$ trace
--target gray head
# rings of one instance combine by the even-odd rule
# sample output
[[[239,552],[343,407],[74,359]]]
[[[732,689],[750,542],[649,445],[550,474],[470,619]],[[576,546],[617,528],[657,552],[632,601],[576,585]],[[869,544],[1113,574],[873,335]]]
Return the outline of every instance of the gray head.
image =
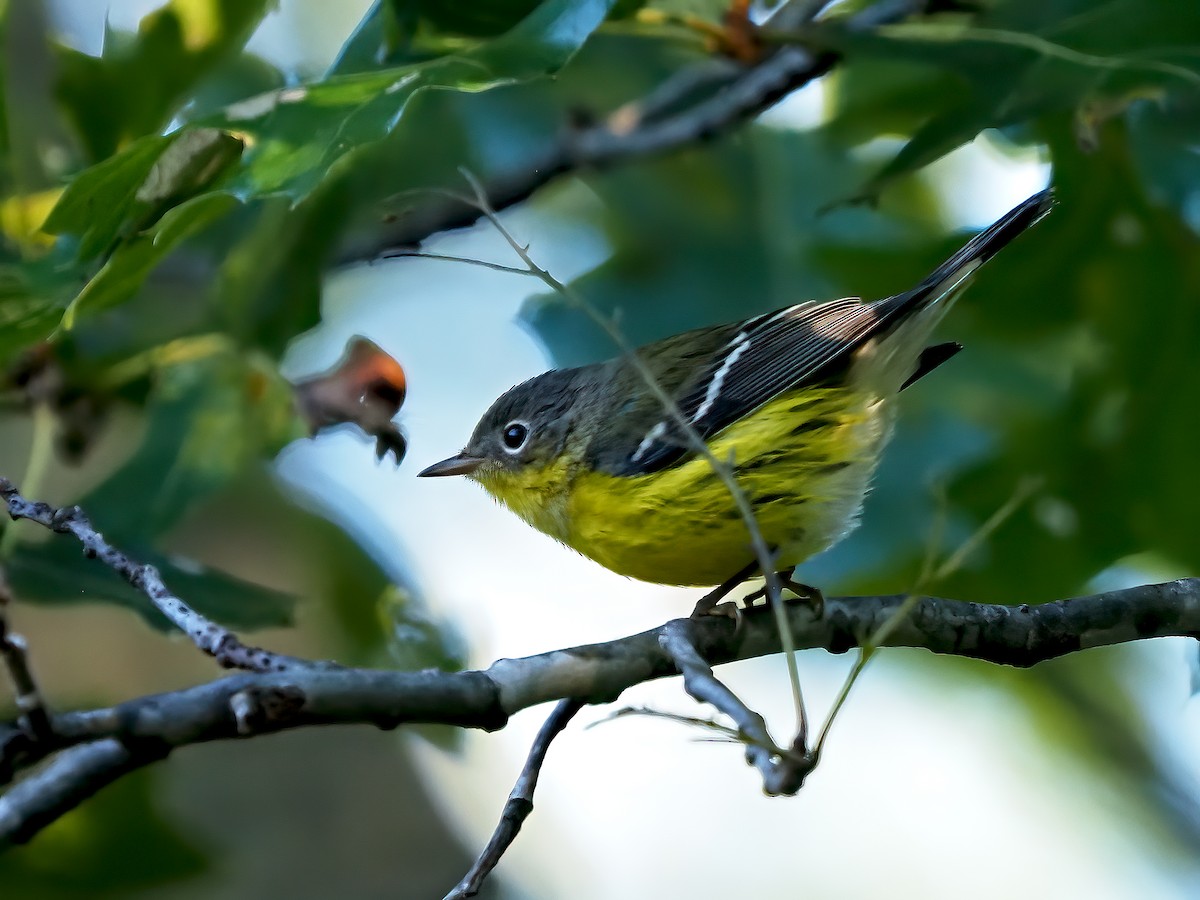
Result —
[[[465,474],[485,483],[507,480],[504,476],[541,471],[561,458],[571,426],[573,402],[576,395],[576,370],[553,370],[517,385],[501,395],[481,418],[466,446],[459,454],[430,466],[419,473],[420,477],[455,475]]]

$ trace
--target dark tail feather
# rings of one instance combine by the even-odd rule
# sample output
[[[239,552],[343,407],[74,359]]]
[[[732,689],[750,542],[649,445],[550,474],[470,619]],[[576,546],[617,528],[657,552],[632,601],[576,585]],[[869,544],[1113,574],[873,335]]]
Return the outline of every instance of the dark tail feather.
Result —
[[[916,369],[898,389],[902,391],[940,366],[954,356],[963,349],[963,345],[957,342],[948,342],[924,348],[918,359]]]
[[[991,258],[1018,236],[1046,216],[1056,204],[1052,188],[1032,196],[1007,213],[984,231],[974,237],[912,290],[882,302],[891,307],[887,312],[889,317],[910,310],[944,294]]]

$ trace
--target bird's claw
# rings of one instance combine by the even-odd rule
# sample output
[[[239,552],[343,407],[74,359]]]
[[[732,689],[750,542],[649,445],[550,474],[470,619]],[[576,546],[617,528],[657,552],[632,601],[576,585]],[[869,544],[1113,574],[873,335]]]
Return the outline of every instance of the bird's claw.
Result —
[[[825,599],[822,591],[818,588],[798,582],[789,577],[779,576],[780,591],[788,591],[796,596],[792,598],[782,598],[787,603],[803,603],[810,606],[815,619],[821,619],[824,614]],[[747,595],[743,600],[747,608],[754,606],[757,601],[766,602],[769,598],[768,589],[765,584],[763,587]]]

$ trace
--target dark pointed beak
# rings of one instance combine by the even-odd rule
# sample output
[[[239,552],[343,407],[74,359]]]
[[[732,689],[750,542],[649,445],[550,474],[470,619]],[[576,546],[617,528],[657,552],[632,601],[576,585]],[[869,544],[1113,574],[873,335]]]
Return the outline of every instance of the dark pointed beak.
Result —
[[[472,473],[485,461],[481,458],[460,454],[435,463],[418,473],[418,477],[425,477],[463,475]]]

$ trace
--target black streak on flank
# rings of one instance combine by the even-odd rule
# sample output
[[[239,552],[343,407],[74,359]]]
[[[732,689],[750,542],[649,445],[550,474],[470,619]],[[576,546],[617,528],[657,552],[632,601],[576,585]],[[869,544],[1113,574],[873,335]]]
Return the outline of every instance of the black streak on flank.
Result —
[[[851,463],[846,461],[832,463],[826,464],[820,467],[816,474],[823,475],[832,475],[849,467]]]
[[[775,502],[791,499],[792,495],[780,493],[771,493],[753,497],[753,503],[755,506],[764,505]]]
[[[791,436],[795,436],[829,427],[835,427],[838,423],[833,419],[818,416],[802,423],[793,428],[790,432]]]

